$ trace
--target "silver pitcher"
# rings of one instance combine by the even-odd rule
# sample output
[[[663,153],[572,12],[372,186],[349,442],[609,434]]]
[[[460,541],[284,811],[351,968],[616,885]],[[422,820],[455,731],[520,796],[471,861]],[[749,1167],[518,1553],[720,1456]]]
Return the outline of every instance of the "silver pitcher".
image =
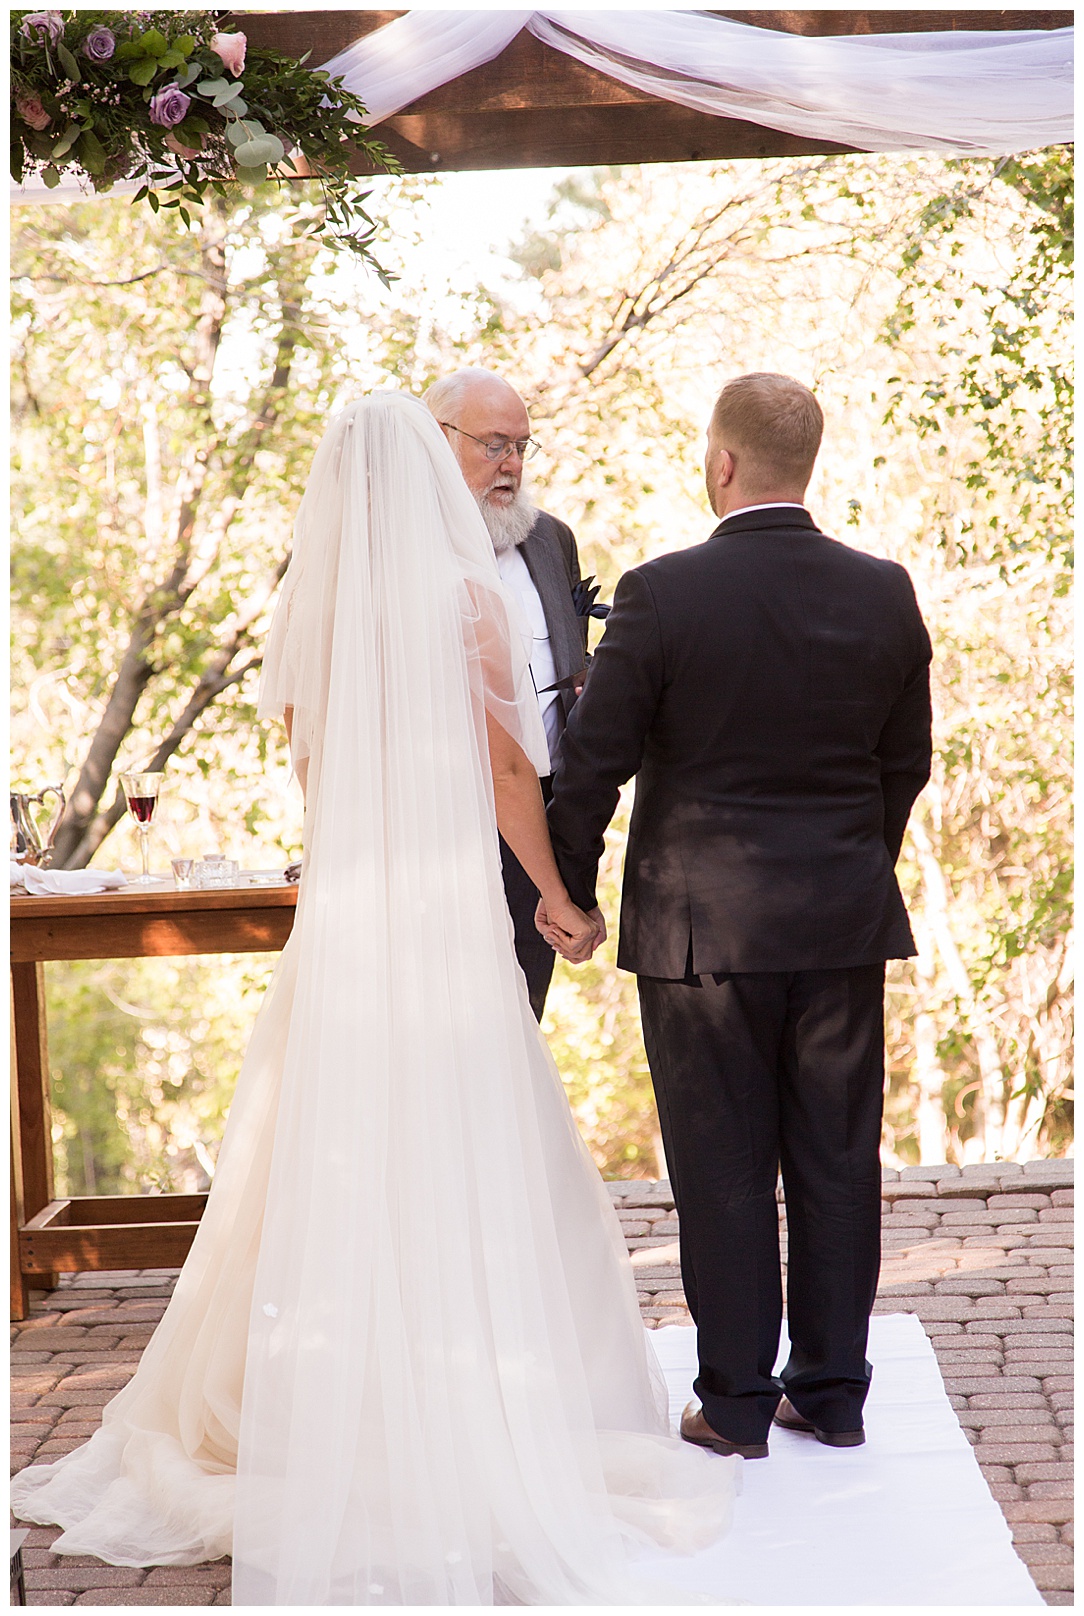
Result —
[[[10,856],[14,861],[41,867],[51,862],[54,839],[66,807],[66,798],[62,785],[45,787],[37,793],[10,792],[11,835]],[[32,809],[32,804],[42,805],[49,794],[57,798],[58,806],[52,822],[43,839]]]

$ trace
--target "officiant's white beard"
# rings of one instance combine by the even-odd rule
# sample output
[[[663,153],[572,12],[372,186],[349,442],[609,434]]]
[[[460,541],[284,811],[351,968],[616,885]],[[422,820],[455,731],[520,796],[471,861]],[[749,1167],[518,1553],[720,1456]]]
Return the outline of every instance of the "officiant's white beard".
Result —
[[[499,554],[512,549],[523,543],[531,529],[538,511],[511,479],[498,479],[475,497],[489,533],[495,552]],[[506,492],[511,490],[514,497],[500,504],[490,497],[497,488]]]

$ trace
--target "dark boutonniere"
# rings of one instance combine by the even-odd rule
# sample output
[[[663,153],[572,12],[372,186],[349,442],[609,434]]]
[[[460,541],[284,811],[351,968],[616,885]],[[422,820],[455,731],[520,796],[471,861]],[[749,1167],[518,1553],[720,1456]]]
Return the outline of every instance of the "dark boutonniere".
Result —
[[[594,574],[576,582],[572,590],[572,597],[577,616],[604,619],[609,615],[611,608],[608,604],[596,602],[602,586],[595,582]]]

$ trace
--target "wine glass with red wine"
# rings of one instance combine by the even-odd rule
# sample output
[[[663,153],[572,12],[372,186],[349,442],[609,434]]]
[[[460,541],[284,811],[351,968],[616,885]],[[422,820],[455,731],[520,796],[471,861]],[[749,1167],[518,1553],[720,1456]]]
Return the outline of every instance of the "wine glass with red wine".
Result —
[[[142,862],[142,874],[131,884],[147,884],[153,882],[155,878],[151,876],[149,862],[149,835],[157,804],[161,782],[164,776],[162,772],[145,772],[141,773],[123,773],[120,778],[125,792],[128,808],[136,824],[140,839]]]

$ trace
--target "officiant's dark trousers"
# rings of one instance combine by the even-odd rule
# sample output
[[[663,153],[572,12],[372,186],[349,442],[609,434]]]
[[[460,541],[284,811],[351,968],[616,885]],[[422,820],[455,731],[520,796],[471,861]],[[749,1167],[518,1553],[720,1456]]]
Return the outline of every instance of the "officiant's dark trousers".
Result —
[[[526,978],[531,1006],[537,1020],[541,1022],[555,962],[554,951],[537,930],[534,921],[540,894],[508,845],[500,837],[500,849],[505,896],[513,923],[516,956]],[[552,775],[539,780],[544,801],[548,805],[552,797]]]
[[[698,1330],[699,1375],[694,1387],[708,1422],[720,1435],[742,1444],[764,1442],[782,1392],[800,1413],[821,1429],[838,1432],[859,1429],[871,1373],[865,1351],[880,1262],[880,1142],[884,1069],[883,1042],[883,964],[833,970],[736,974],[682,981],[638,978],[644,1035],[679,1222],[682,1275],[686,1298]],[[779,1345],[782,1305],[776,1183],[781,1166],[787,1210],[789,1360],[777,1379],[772,1373]]]

